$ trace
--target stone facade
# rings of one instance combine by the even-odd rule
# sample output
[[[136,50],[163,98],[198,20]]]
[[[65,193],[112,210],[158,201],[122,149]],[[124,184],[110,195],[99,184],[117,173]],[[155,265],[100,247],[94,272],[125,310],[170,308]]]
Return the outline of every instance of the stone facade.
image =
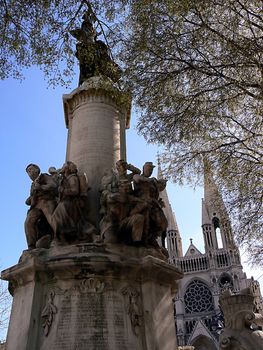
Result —
[[[246,275],[243,271],[239,251],[234,242],[230,221],[225,207],[221,197],[211,175],[206,171],[204,185],[204,198],[202,202],[202,226],[205,245],[205,253],[202,253],[194,244],[192,239],[185,255],[182,252],[181,237],[175,218],[173,226],[170,226],[167,235],[167,244],[170,263],[180,269],[184,272],[184,277],[179,283],[179,290],[175,297],[174,311],[176,321],[178,345],[183,346],[193,345],[196,350],[214,350],[218,349],[219,343],[219,334],[223,326],[223,317],[219,304],[219,296],[225,289],[229,289],[234,293],[238,293],[243,289],[248,287],[253,291],[255,308],[258,312],[262,312],[262,299],[258,282],[251,279],[247,279]],[[169,202],[165,206],[169,208]],[[172,212],[168,215],[172,218]]]

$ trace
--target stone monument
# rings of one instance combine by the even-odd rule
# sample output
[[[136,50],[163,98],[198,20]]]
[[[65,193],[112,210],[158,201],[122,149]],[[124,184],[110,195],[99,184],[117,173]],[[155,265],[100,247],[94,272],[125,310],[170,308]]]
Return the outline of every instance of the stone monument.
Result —
[[[125,138],[125,129],[129,127],[131,98],[117,86],[120,70],[109,56],[107,46],[97,39],[97,34],[93,27],[94,17],[90,8],[84,15],[82,26],[70,33],[78,40],[76,53],[80,66],[80,86],[70,94],[63,96],[66,123],[68,134],[66,163],[58,169],[50,167],[48,173],[42,173],[36,164],[30,164],[26,170],[32,181],[30,194],[26,202],[29,208],[25,223],[25,229],[28,247],[22,254],[17,265],[4,270],[1,277],[9,282],[9,291],[14,296],[6,346],[6,350],[119,350],[168,350],[177,349],[172,297],[177,289],[177,282],[183,274],[175,267],[167,263],[167,251],[156,243],[168,226],[159,194],[165,187],[166,182],[152,177],[153,163],[146,162],[142,171],[126,161]]]

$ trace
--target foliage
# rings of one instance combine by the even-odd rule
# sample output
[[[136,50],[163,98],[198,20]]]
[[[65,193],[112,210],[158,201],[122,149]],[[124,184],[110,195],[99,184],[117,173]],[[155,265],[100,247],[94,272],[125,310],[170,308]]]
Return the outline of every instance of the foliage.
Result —
[[[137,106],[141,113],[137,129],[150,141],[164,146],[164,156],[167,175],[177,182],[199,183],[203,170],[203,157],[209,160],[217,184],[227,200],[235,225],[237,239],[255,249],[254,260],[262,261],[262,149],[263,43],[263,14],[260,1],[252,0],[202,0],[165,0],[161,1],[151,0],[92,0],[92,6],[99,19],[106,18],[108,24],[99,21],[99,29],[106,32],[115,56],[121,61],[125,71],[123,84],[132,91]],[[83,13],[87,1],[67,0],[52,0],[28,1],[1,0],[1,22],[0,77],[19,76],[22,68],[35,64],[40,65],[53,83],[63,83],[71,74],[73,63],[73,41],[68,35],[69,29],[75,28]],[[64,73],[60,71],[60,60],[67,62]]]
[[[123,51],[120,56],[126,65],[127,84],[131,89],[136,102],[142,112],[137,128],[149,142],[155,142],[165,146],[166,173],[176,182],[198,183],[202,177],[203,169],[203,158],[208,159],[215,179],[228,204],[235,227],[237,241],[247,244],[255,250],[251,259],[261,264],[263,254],[262,225],[262,184],[263,176],[262,167],[263,153],[262,148],[263,130],[262,107],[263,85],[262,77],[263,69],[262,61],[263,49],[263,14],[258,1],[232,0],[223,1],[211,0],[202,1],[194,0],[175,1],[166,0],[161,3],[157,1],[130,1],[130,12],[126,23],[129,29],[122,43]]]
[[[1,33],[0,58],[0,78],[4,79],[10,76],[16,78],[22,78],[21,68],[27,68],[33,65],[37,65],[41,67],[49,79],[50,83],[55,84],[64,84],[68,82],[67,79],[72,77],[72,73],[74,61],[74,56],[72,48],[72,40],[68,33],[84,4],[76,0],[41,0],[37,1],[29,0],[0,0],[0,29]],[[61,61],[66,59],[67,63],[61,71]]]

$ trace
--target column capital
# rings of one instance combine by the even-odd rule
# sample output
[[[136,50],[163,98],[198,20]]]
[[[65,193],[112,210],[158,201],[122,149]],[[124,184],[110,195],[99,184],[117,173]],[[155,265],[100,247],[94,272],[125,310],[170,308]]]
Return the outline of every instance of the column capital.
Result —
[[[131,110],[131,95],[129,92],[121,91],[117,85],[117,84],[112,82],[109,78],[98,76],[94,76],[83,82],[83,84],[68,94],[63,94],[63,102],[64,112],[66,127],[68,128],[69,123],[69,119],[73,118],[73,113],[76,108],[85,103],[94,101],[98,102],[98,100],[103,103],[107,103],[109,105],[113,105],[119,109],[121,113],[125,116],[125,127],[127,130],[130,126]]]

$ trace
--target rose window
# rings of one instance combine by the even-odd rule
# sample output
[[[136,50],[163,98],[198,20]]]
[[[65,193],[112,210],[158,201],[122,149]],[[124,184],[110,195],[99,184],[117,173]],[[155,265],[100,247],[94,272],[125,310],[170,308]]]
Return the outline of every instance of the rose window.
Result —
[[[194,280],[194,281],[190,283],[185,293],[184,300],[186,313],[198,313],[206,311],[212,311],[214,308],[213,303],[213,299],[211,291],[208,288],[203,282],[196,280]]]

